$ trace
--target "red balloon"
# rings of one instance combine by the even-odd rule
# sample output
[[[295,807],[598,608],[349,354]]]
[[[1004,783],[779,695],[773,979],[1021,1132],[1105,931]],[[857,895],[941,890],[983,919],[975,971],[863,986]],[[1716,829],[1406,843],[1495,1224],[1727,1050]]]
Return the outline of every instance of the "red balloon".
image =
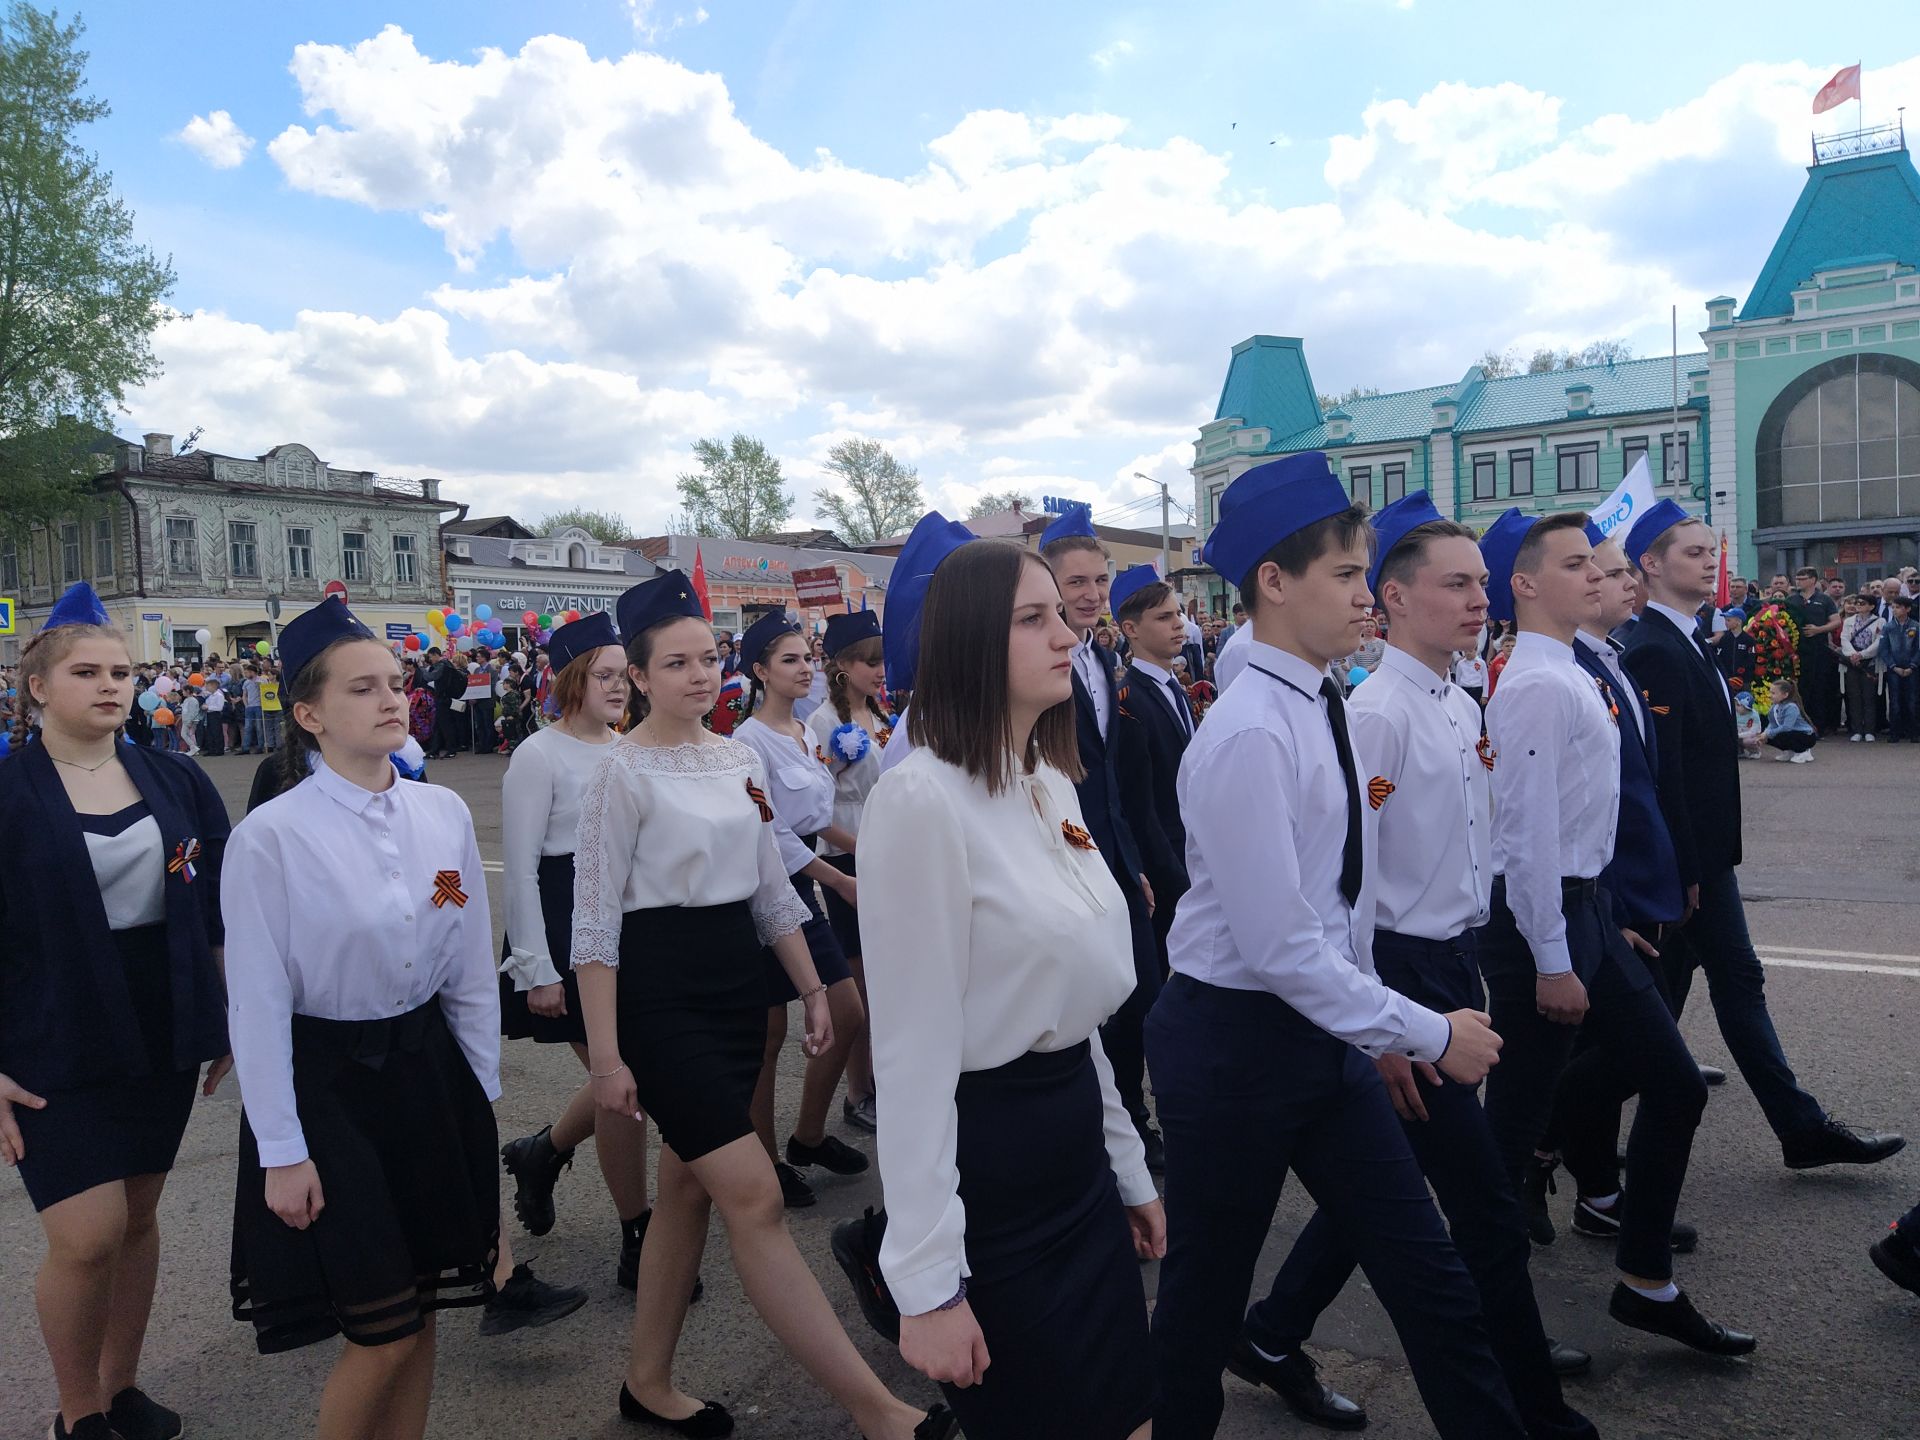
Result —
[[[531,628],[535,626],[538,619],[538,612],[532,610],[528,610],[523,613],[523,623],[527,628]]]
[[[569,622],[577,622],[581,617],[581,613],[576,609],[569,609],[566,613],[566,617]]]
[[[419,651],[421,647],[420,637],[416,634],[411,634],[406,636],[403,642],[405,649],[415,652]]]

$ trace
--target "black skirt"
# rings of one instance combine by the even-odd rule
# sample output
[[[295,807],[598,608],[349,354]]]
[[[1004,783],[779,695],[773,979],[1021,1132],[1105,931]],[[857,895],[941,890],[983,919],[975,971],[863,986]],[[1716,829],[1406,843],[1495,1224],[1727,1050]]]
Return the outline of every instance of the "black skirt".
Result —
[[[816,896],[816,883],[802,873],[789,878],[796,892],[808,909],[810,917],[802,929],[819,981],[828,987],[852,977],[851,968],[833,927],[822,912]],[[765,952],[769,976],[769,1007],[784,1005],[798,999],[798,991],[769,947]]]
[[[1037,1436],[1072,1436],[1079,1440],[1123,1440],[1153,1415],[1148,1317],[1139,1266],[1105,1146],[1102,1096],[1087,1042],[1064,1051],[1029,1053],[993,1070],[961,1073],[956,1089],[958,1194],[965,1205],[968,1299],[993,1359],[982,1382],[966,1389],[941,1387],[969,1440],[1024,1440]]]
[[[112,932],[142,1034],[149,1073],[43,1095],[48,1105],[40,1111],[17,1105],[13,1112],[26,1149],[17,1167],[37,1213],[94,1187],[139,1175],[168,1173],[174,1164],[193,1104],[199,1069],[173,1070],[171,965],[166,925],[156,924]]]
[[[577,981],[570,963],[570,942],[573,907],[574,857],[570,854],[542,856],[538,864],[537,881],[545,935],[552,962],[560,974],[565,996],[566,1013],[557,1017],[542,1016],[529,1009],[526,992],[515,990],[512,977],[503,973],[500,978],[502,1035],[511,1039],[532,1039],[538,1043],[587,1043]],[[502,961],[509,957],[510,945],[503,938]]]
[[[305,1231],[289,1227],[267,1208],[257,1141],[242,1113],[231,1276],[234,1317],[254,1324],[261,1353],[282,1352],[342,1334],[353,1343],[377,1346],[420,1332],[426,1312],[484,1303],[497,1255],[499,1231],[497,1133],[490,1103],[448,1028],[437,999],[392,1020],[330,1021],[296,1014],[292,1019],[294,1084],[299,1118],[322,1188],[324,1209]]]
[[[836,892],[827,889],[824,894],[825,913],[844,954],[850,956],[863,956],[859,929],[857,909]],[[857,876],[856,857],[853,853],[819,857],[827,864],[847,875]]]
[[[623,921],[617,991],[617,1023],[621,1057],[634,1077],[640,1106],[657,1127],[663,1142],[684,1160],[692,1161],[754,1132],[748,1108],[762,1067],[769,1004],[766,958],[746,901],[710,907],[670,907],[627,912]]]

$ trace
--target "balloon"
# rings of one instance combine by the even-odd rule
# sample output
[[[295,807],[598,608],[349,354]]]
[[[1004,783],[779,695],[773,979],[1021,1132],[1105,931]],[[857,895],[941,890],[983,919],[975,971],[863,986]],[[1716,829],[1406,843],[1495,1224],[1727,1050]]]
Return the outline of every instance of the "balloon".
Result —
[[[406,651],[417,652],[422,648],[420,636],[416,634],[409,634],[402,642]]]
[[[448,635],[458,635],[465,625],[464,617],[456,613],[445,617],[443,623]]]
[[[204,627],[195,630],[195,638],[198,645],[203,648],[209,646],[212,638],[210,630]]]
[[[175,716],[171,709],[163,706],[152,712],[153,723],[162,727],[172,726],[175,722]]]
[[[265,640],[261,640],[256,642],[254,649],[256,654],[262,657],[271,655],[271,646],[269,642]]]
[[[428,623],[435,629],[443,629],[444,616],[442,611],[436,607],[425,612]]]
[[[537,620],[539,627],[543,630],[552,630],[554,623],[554,617],[550,614],[544,612],[538,615]]]
[[[187,677],[187,684],[191,687],[202,687],[205,683],[205,678],[203,674],[198,672],[194,672]]]
[[[474,610],[475,618],[482,621],[490,620],[494,614],[491,605],[483,603],[476,606]]]
[[[1362,666],[1354,666],[1348,673],[1347,679],[1350,685],[1356,686],[1368,678],[1370,673]]]
[[[170,676],[162,675],[156,679],[152,688],[163,697],[171,694],[176,687],[176,683]]]
[[[538,621],[538,612],[531,610],[526,610],[522,616],[522,620],[525,627],[532,628],[536,626]]]
[[[580,621],[581,613],[578,609],[569,609],[566,613],[566,618],[569,623]]]
[[[143,710],[150,714],[161,707],[161,699],[151,688],[141,693],[138,703]]]

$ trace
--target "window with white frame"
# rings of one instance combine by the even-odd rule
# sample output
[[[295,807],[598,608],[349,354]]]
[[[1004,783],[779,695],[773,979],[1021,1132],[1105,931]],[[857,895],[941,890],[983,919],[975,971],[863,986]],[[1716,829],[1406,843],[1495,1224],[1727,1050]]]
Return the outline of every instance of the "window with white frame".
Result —
[[[197,538],[197,521],[191,516],[167,516],[164,520],[167,568],[170,573],[184,575],[198,574],[200,569],[200,556]]]
[[[1371,505],[1371,466],[1349,466],[1348,471],[1350,496],[1354,501]]]
[[[342,580],[348,582],[364,582],[368,576],[366,536],[363,532],[342,531]]]
[[[60,526],[61,570],[63,584],[70,585],[81,580],[81,531],[78,523],[67,523]]]
[[[1621,444],[1622,456],[1622,473],[1623,477],[1630,472],[1638,461],[1647,457],[1649,452],[1649,441],[1645,436],[1624,439]],[[1650,474],[1650,482],[1657,485],[1659,481],[1659,476]]]
[[[396,585],[412,586],[418,584],[418,553],[415,547],[415,538],[410,535],[395,535],[392,542],[394,569],[394,581]]]
[[[1508,492],[1510,497],[1531,496],[1534,492],[1534,452],[1530,450],[1517,450],[1509,452],[1509,487]]]
[[[311,527],[288,527],[286,531],[287,555],[287,578],[291,581],[312,579],[314,574],[312,536]]]
[[[230,521],[228,525],[229,559],[230,573],[237,578],[258,578],[260,574],[258,556],[257,525],[252,522]]]
[[[1678,434],[1678,443],[1676,449],[1674,432],[1664,432],[1661,437],[1662,451],[1662,473],[1667,482],[1677,487],[1682,487],[1690,484],[1690,433],[1683,431]]]
[[[1383,483],[1383,506],[1404,498],[1406,491],[1406,466],[1402,464],[1387,464],[1382,467]]]
[[[1563,493],[1598,491],[1598,446],[1594,443],[1587,444],[1556,447],[1558,482],[1558,490]]]
[[[20,588],[20,570],[18,546],[16,541],[9,539],[0,545],[0,590],[10,593],[17,592]]]
[[[94,575],[110,578],[115,574],[113,536],[113,523],[111,517],[96,518],[94,529]]]
[[[1490,500],[1496,498],[1496,461],[1493,455],[1474,457],[1472,464],[1472,493],[1475,500]]]

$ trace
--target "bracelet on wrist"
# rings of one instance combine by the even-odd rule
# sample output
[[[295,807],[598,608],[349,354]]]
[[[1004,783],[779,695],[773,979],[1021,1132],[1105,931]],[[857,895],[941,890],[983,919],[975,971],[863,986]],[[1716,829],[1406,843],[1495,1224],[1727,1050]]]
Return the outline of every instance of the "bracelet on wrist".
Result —
[[[624,1062],[612,1069],[604,1072],[589,1070],[589,1075],[591,1079],[610,1078],[627,1069]]]
[[[829,987],[823,982],[814,987],[801,993],[798,998],[803,1002],[816,995],[825,993]]]

